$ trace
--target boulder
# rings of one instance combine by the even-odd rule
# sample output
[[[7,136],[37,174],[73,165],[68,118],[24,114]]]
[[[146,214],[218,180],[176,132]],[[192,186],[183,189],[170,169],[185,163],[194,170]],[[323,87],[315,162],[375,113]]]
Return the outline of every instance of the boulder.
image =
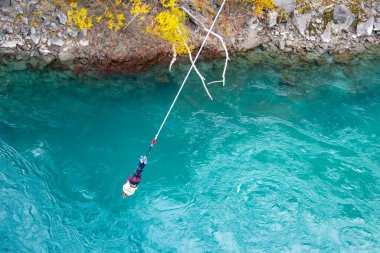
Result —
[[[65,25],[67,21],[67,17],[64,13],[60,12],[58,12],[57,15],[58,18],[60,23],[63,25]]]
[[[53,52],[51,52],[51,51],[44,46],[40,46],[38,50],[41,55],[47,55]]]
[[[0,47],[7,48],[16,48],[17,44],[18,43],[14,40],[10,41],[8,41],[1,44],[0,43]]]
[[[306,13],[308,14],[300,15],[295,15],[292,20],[294,25],[296,26],[299,31],[301,35],[305,36],[305,31],[307,27],[307,26],[310,21],[312,17],[310,13]]]
[[[337,23],[340,27],[340,29],[344,31],[348,31],[355,19],[355,15],[351,12],[349,8],[344,5],[339,5],[334,8],[334,18],[337,22]]]
[[[359,22],[357,25],[357,29],[356,33],[358,37],[366,35],[368,36],[372,34],[372,32],[374,25],[374,17],[372,16],[365,22]]]
[[[269,13],[268,16],[268,27],[270,28],[276,25],[277,23],[278,13],[275,11],[273,11]]]
[[[75,58],[74,55],[67,51],[62,50],[62,51],[59,52],[58,57],[60,61],[64,62],[72,60]]]
[[[242,34],[235,38],[237,45],[237,49],[242,51],[246,51],[255,48],[263,43],[264,38],[263,37],[261,33],[262,29],[262,26],[258,23],[254,23]]]
[[[64,45],[64,43],[63,39],[56,37],[58,38],[53,38],[48,40],[48,45],[51,44],[51,45],[60,46],[60,47]]]
[[[30,36],[30,38],[33,42],[36,46],[40,41],[40,37],[34,34]]]
[[[274,5],[281,8],[286,12],[290,13],[294,12],[296,4],[296,0],[274,0]]]
[[[74,29],[69,28],[68,27],[67,32],[71,37],[76,38],[78,35],[78,31]]]

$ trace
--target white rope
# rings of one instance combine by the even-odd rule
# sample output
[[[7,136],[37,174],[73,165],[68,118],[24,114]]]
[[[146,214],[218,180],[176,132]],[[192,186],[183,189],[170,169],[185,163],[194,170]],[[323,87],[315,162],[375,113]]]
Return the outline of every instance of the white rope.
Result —
[[[164,119],[156,135],[155,136],[154,140],[158,140],[157,139],[167,119],[170,114],[172,109],[178,98],[195,64],[203,48],[206,43],[209,36],[221,12],[226,1],[227,0],[224,0],[212,24],[209,30],[208,31],[206,36],[192,64],[192,65],[187,73],[187,74],[181,85],[181,86],[174,99]]]

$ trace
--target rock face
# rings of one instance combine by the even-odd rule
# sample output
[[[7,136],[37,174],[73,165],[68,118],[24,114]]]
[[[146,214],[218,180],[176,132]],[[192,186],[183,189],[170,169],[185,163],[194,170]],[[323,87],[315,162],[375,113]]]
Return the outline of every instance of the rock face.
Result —
[[[331,40],[332,32],[331,34],[332,27],[331,29],[331,24],[329,23],[326,27],[325,31],[321,34],[321,40],[326,43],[329,43]]]
[[[310,13],[302,15],[295,15],[293,18],[293,23],[296,27],[300,33],[301,35],[305,36],[305,32],[308,25],[312,17]]]
[[[268,15],[268,27],[271,28],[277,24],[278,13],[275,11],[271,12]]]
[[[294,0],[274,0],[274,5],[278,7],[280,7],[284,10],[289,13],[294,12],[296,4],[296,1]]]
[[[351,12],[349,8],[344,5],[339,5],[334,8],[334,18],[337,22],[337,23],[343,31],[348,31],[355,19],[355,15]]]
[[[374,24],[373,31],[379,35],[380,35],[380,20],[379,22],[375,22]]]
[[[52,62],[56,67],[60,63],[71,69],[83,69],[95,67],[101,71],[137,71],[146,66],[158,62],[169,61],[173,54],[171,44],[155,36],[142,32],[147,24],[154,22],[155,14],[163,10],[158,3],[152,13],[146,14],[144,22],[136,20],[127,27],[118,31],[110,30],[106,21],[99,22],[93,21],[93,28],[81,31],[77,26],[68,26],[66,8],[57,8],[55,1],[27,0],[0,0],[0,55],[18,59],[20,55],[44,60],[43,66]],[[223,10],[223,20],[219,20],[213,30],[223,38],[227,48],[231,52],[252,50],[260,46],[264,50],[275,52],[282,51],[301,55],[330,54],[341,54],[348,51],[360,50],[380,45],[380,22],[380,3],[371,5],[364,3],[355,7],[360,9],[360,15],[346,7],[354,0],[340,0],[328,5],[322,0],[301,1],[291,0],[274,0],[277,10],[264,10],[263,16],[257,16],[247,4],[239,5],[242,1],[230,2],[230,7]],[[209,28],[215,15],[210,11],[198,11],[192,5],[195,1],[179,0],[178,4],[190,11],[199,21],[190,19],[184,23],[195,51],[200,46],[204,38],[204,30],[200,22]],[[223,56],[224,49],[217,37],[211,35],[202,54],[211,57]],[[217,1],[205,1],[211,10],[218,10]],[[309,8],[303,9],[302,3],[310,4]],[[96,10],[92,9],[91,16]],[[359,21],[356,26],[355,18]]]
[[[366,35],[368,36],[372,34],[372,32],[374,24],[374,17],[372,16],[365,22],[361,22],[357,24],[357,36],[362,36]]]

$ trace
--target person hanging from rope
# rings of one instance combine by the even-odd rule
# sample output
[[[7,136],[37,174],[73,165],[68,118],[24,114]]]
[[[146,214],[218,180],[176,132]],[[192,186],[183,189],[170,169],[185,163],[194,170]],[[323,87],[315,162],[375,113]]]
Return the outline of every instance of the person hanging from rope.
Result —
[[[134,172],[130,175],[128,179],[123,186],[123,191],[122,195],[124,199],[125,198],[134,194],[138,187],[138,185],[141,181],[141,175],[147,163],[147,156],[150,152],[152,148],[156,143],[156,139],[154,139],[151,143],[150,147],[149,148],[143,156],[141,156],[137,167]]]
[[[141,156],[137,167],[135,171],[130,175],[128,180],[127,180],[123,186],[123,195],[122,193],[123,198],[125,198],[134,194],[138,187],[138,185],[141,181],[141,175],[147,163],[147,158],[144,154],[144,156]]]

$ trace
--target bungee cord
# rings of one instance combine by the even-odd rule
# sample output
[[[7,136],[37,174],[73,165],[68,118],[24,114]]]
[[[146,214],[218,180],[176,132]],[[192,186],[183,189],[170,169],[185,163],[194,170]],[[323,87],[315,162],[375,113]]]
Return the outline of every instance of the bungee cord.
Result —
[[[224,0],[216,15],[214,20],[210,28],[207,32],[206,36],[193,61],[191,66],[186,75],[178,91],[170,107],[155,136],[153,140],[147,153],[148,155],[153,145],[155,145],[160,133],[168,118],[180,94],[191,72],[195,66],[195,62],[196,62],[203,48],[206,43],[209,36],[212,32],[212,30],[223,8],[226,1],[227,0]]]

